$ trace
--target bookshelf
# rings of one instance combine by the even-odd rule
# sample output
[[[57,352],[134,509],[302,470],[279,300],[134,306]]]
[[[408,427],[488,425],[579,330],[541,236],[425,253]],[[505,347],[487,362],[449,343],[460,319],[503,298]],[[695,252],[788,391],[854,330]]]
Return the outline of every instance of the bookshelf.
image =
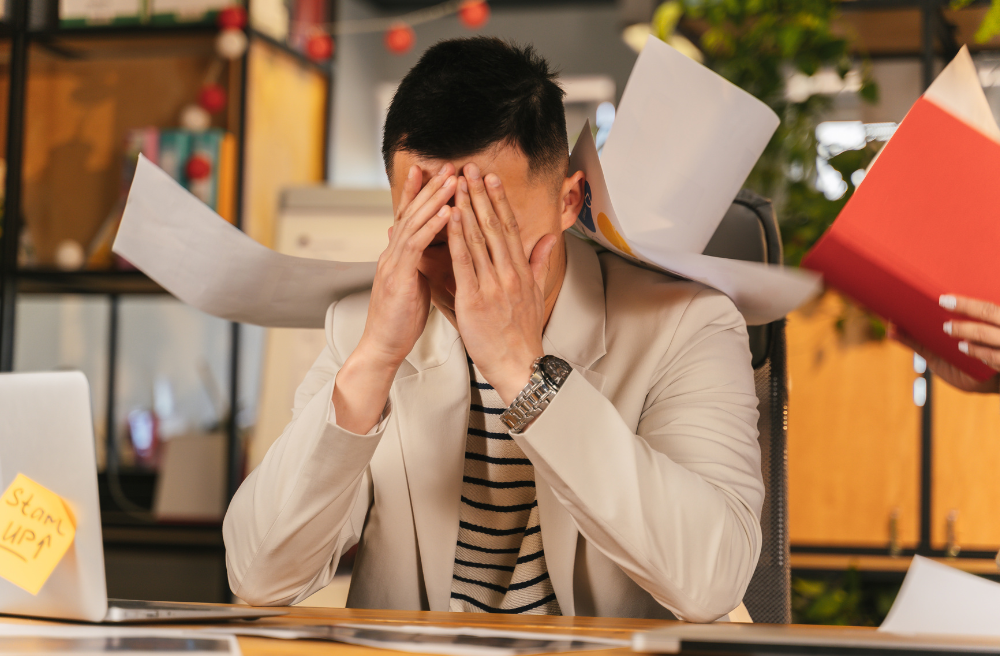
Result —
[[[16,300],[24,295],[57,297],[67,295],[107,299],[105,469],[99,476],[110,595],[196,601],[229,601],[220,524],[195,523],[157,524],[151,515],[120,507],[112,490],[147,508],[156,472],[125,469],[120,461],[121,437],[115,408],[122,300],[142,296],[167,299],[166,291],[138,270],[60,270],[54,266],[55,245],[65,238],[88,244],[119,197],[124,138],[127,130],[149,126],[175,128],[181,108],[195,99],[209,67],[224,61],[217,81],[227,90],[228,107],[213,116],[212,125],[236,136],[235,224],[260,242],[271,246],[274,214],[281,188],[324,181],[332,74],[331,64],[315,62],[281,41],[246,26],[247,50],[238,60],[218,60],[214,44],[219,29],[213,25],[147,25],[30,29],[30,3],[45,0],[14,0],[5,22],[0,22],[0,146],[7,163],[0,249],[0,371],[14,370]],[[229,412],[225,424],[227,451],[225,479],[228,499],[243,480],[243,456],[235,413]],[[235,323],[228,326],[228,408],[235,408],[239,397],[241,330]],[[38,264],[30,267],[17,265],[21,230],[26,224],[35,242]],[[161,571],[146,590],[128,587],[135,568]]]

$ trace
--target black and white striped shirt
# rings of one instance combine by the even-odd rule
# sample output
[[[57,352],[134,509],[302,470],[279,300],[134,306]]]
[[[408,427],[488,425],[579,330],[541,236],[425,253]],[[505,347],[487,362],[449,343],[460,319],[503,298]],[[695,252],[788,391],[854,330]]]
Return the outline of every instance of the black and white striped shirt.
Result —
[[[494,612],[498,613],[560,615],[561,611],[549,577],[545,560],[536,498],[533,466],[510,436],[500,417],[506,407],[499,395],[481,376],[470,360],[471,400],[462,492],[460,523],[450,603],[452,612]]]

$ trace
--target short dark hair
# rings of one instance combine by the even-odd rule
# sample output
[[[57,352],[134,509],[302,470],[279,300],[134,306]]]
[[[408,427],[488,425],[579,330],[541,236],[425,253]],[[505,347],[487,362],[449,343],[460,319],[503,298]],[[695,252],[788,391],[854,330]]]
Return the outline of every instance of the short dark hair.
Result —
[[[495,146],[515,146],[528,158],[530,172],[558,172],[564,175],[568,164],[568,142],[563,101],[564,92],[555,82],[556,74],[531,46],[519,46],[494,37],[472,37],[441,41],[428,49],[401,82],[390,104],[384,127],[382,153],[386,169],[391,177],[393,157],[397,151],[404,150],[425,158],[449,160],[469,156]]]

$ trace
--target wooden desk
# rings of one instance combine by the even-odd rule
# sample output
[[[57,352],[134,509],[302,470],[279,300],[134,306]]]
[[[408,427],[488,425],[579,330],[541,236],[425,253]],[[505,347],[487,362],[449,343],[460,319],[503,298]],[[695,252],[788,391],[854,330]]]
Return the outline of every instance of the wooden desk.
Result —
[[[377,623],[386,625],[401,624],[429,624],[437,626],[479,627],[595,636],[628,640],[633,632],[675,624],[675,621],[579,617],[513,616],[465,613],[339,609],[291,607],[288,615],[254,621],[253,626],[289,626],[343,622]],[[272,639],[240,636],[239,643],[244,656],[386,656],[386,650],[318,641]],[[584,656],[638,656],[626,648],[587,651]],[[151,624],[127,626],[145,626],[151,628],[202,628],[207,625],[180,625]],[[2,617],[0,622],[29,623],[47,623],[36,620]],[[867,632],[873,629],[853,627],[837,627],[847,634],[854,632]]]
[[[613,638],[628,639],[632,632],[663,626],[672,622],[663,620],[535,616],[511,616],[476,613],[459,613],[290,607],[288,616],[259,619],[253,623],[260,626],[319,624],[344,621],[385,624],[432,624],[438,626],[466,626],[588,635]],[[281,641],[259,638],[240,637],[240,645],[244,656],[311,656],[334,653],[338,656],[378,656],[387,652],[364,647],[307,641]],[[610,649],[587,652],[588,656],[624,656],[633,654],[629,649]]]

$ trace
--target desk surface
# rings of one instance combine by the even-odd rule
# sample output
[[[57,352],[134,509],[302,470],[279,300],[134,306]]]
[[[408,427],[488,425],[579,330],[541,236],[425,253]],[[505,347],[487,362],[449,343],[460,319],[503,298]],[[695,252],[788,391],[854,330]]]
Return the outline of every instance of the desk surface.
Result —
[[[436,626],[470,626],[519,630],[582,634],[614,638],[628,639],[632,632],[663,626],[672,622],[663,620],[618,619],[610,618],[531,616],[509,616],[492,614],[312,608],[291,607],[287,616],[257,620],[254,625],[283,625],[322,624],[339,621],[392,624],[432,624]],[[379,656],[388,652],[364,647],[305,641],[282,642],[260,638],[240,637],[240,643],[244,656],[310,656],[335,653],[339,656]],[[629,649],[611,649],[586,652],[588,656],[618,656],[633,655]]]
[[[678,623],[667,620],[654,620],[578,617],[528,616],[510,616],[474,613],[459,613],[290,607],[288,615],[253,621],[253,626],[291,626],[309,624],[327,624],[335,622],[358,622],[387,624],[431,624],[437,626],[481,627],[584,635],[623,639],[630,639],[631,633]],[[244,656],[317,656],[321,654],[339,656],[386,656],[387,650],[317,641],[283,640],[240,636],[239,641]],[[636,656],[628,648],[586,651],[586,656]],[[29,623],[42,622],[38,620],[3,617],[0,622]],[[129,625],[130,626],[201,628],[207,625],[157,625]],[[862,628],[840,627],[845,632],[871,630]]]

